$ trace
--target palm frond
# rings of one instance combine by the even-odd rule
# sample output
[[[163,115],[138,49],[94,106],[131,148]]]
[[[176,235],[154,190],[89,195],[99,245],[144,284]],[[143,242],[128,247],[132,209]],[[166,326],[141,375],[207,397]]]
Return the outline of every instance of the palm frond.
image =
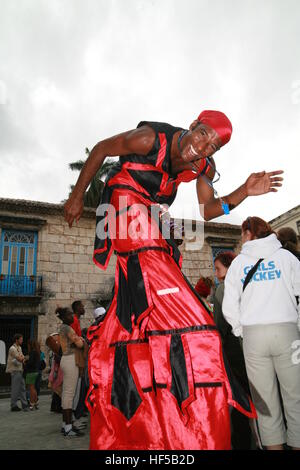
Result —
[[[82,167],[83,168],[85,161],[81,160],[78,160],[78,161],[71,163],[69,163],[69,170],[70,168],[73,172],[74,170],[77,171],[81,171]]]

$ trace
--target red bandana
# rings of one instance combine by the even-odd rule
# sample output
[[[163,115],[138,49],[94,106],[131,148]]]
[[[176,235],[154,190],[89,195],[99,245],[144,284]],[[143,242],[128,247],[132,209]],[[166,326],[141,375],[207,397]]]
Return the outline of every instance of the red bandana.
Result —
[[[232,125],[231,123],[225,114],[219,111],[205,110],[199,115],[198,120],[202,123],[210,127],[216,131],[220,138],[223,146],[230,140],[232,132]]]

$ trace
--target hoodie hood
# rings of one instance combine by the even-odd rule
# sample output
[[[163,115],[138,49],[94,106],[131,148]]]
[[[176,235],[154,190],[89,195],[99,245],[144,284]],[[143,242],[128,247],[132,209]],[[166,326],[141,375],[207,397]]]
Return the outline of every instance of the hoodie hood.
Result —
[[[280,243],[275,234],[272,234],[267,237],[261,239],[257,239],[249,241],[243,244],[242,247],[241,253],[248,256],[256,259],[263,258],[267,258],[272,255],[282,247],[281,243]]]

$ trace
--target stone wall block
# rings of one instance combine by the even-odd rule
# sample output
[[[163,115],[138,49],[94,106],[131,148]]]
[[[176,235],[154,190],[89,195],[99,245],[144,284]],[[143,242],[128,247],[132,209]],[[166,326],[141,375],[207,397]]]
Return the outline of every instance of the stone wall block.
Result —
[[[64,251],[67,253],[77,254],[79,250],[78,251],[78,246],[76,245],[71,244],[68,244],[64,245]]]
[[[59,258],[60,263],[64,264],[67,263],[74,263],[74,255],[70,253],[62,253],[58,256],[60,256],[60,260]]]
[[[47,243],[47,246],[49,253],[64,253],[65,250],[64,245],[58,243],[54,243],[50,242],[51,243]]]
[[[55,225],[51,223],[50,223],[48,227],[48,231],[51,235],[52,234],[60,235],[64,233],[64,229],[62,225]]]
[[[63,229],[63,233],[66,235],[74,236],[78,236],[79,232],[78,227],[75,225],[74,224],[71,228],[66,224],[64,224]]]

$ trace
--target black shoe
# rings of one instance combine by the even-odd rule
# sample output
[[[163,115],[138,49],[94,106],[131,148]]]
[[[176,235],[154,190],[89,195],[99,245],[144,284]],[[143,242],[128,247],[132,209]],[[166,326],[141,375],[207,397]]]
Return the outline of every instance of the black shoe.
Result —
[[[28,407],[24,407],[21,409],[25,412],[28,412],[29,411],[29,407],[27,406]]]
[[[11,411],[21,411],[21,407],[20,409],[17,405],[12,407],[11,406]]]

